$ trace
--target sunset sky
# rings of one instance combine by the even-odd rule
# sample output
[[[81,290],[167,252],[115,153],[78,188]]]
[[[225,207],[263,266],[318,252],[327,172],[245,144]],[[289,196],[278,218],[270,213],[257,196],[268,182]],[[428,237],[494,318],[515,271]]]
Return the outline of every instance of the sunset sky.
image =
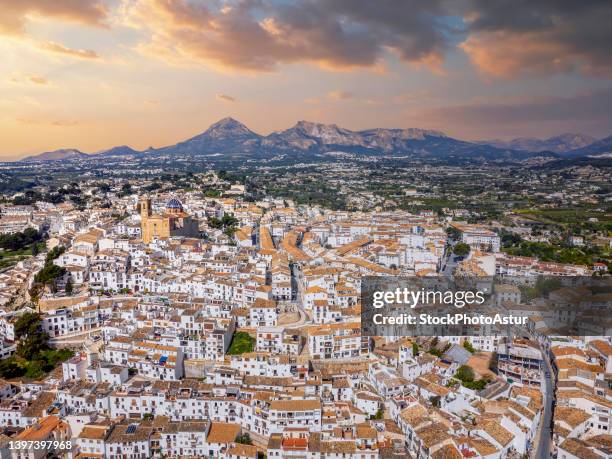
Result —
[[[532,0],[427,0],[247,0],[241,1],[129,0],[0,0],[0,157],[10,159],[51,149],[74,147],[90,153],[124,143],[138,149],[168,145],[197,134],[222,117],[232,116],[261,134],[290,127],[299,119],[335,124],[351,129],[378,127],[415,127],[435,129],[462,139],[483,139],[554,135],[570,131],[601,137],[612,135],[612,1]]]

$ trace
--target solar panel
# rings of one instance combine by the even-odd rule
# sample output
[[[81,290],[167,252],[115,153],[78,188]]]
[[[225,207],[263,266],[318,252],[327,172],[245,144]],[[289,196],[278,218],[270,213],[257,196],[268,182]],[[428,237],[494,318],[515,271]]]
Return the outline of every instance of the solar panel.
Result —
[[[126,433],[131,434],[135,433],[137,426],[138,425],[132,424],[127,427]]]

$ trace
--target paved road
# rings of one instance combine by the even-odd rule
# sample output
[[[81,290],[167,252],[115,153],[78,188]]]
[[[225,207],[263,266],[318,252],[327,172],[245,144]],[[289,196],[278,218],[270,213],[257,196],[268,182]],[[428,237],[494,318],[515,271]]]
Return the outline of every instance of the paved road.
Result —
[[[554,394],[554,390],[552,377],[553,373],[546,350],[542,350],[544,357],[546,369],[545,370],[552,376],[545,378],[545,388],[546,392],[544,396],[544,411],[541,422],[539,431],[534,440],[535,446],[531,457],[534,459],[549,459],[551,454],[551,443],[552,439],[551,424],[553,412],[552,405]]]
[[[444,259],[442,260],[440,274],[450,277],[455,268],[460,260],[455,260],[455,256],[452,253],[452,247],[447,247]]]
[[[294,311],[298,313],[299,317],[298,321],[280,324],[278,325],[285,328],[299,328],[305,325],[308,325],[311,321],[311,320],[308,314],[305,310],[298,302],[292,303]]]

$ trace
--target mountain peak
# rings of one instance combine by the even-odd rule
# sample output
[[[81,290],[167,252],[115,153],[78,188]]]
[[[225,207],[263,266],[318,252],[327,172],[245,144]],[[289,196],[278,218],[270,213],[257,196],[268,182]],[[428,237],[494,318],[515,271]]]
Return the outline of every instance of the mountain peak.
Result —
[[[110,156],[130,155],[139,153],[139,152],[126,145],[117,146],[104,150],[100,151],[96,153],[97,155]]]
[[[590,144],[567,152],[566,154],[573,157],[580,156],[601,156],[612,157],[612,136],[609,136],[594,142]]]
[[[84,153],[79,150],[66,148],[67,149],[60,149],[46,152],[36,155],[26,157],[21,160],[25,162],[40,161],[49,161],[70,159],[87,158],[90,156]]]
[[[301,131],[309,135],[316,137],[322,136],[326,133],[353,133],[350,130],[338,127],[336,124],[326,124],[313,122],[304,120],[299,120],[293,128]]]
[[[244,124],[235,119],[231,117],[225,117],[210,126],[212,128],[213,127],[226,126],[244,126]]]
[[[233,137],[259,137],[258,135],[246,127],[245,125],[231,117],[225,117],[210,126],[201,136],[205,136],[208,138],[221,139]]]
[[[478,143],[491,145],[500,148],[506,148],[527,151],[551,151],[557,153],[564,153],[588,146],[597,140],[590,136],[578,133],[564,133],[559,135],[543,139],[528,137],[521,137],[506,141],[499,140],[482,141]]]

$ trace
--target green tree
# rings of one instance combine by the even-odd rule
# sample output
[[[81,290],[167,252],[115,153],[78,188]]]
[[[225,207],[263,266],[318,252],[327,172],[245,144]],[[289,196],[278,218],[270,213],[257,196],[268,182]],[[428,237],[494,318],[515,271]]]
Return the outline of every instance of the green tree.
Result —
[[[26,312],[19,317],[14,324],[14,328],[15,334],[17,338],[21,338],[30,334],[33,334],[39,331],[39,329],[42,324],[42,319],[40,314],[33,312]]]
[[[252,441],[248,432],[246,432],[242,434],[238,434],[235,440],[236,443],[247,445],[253,445]]]
[[[40,360],[33,360],[29,362],[25,375],[28,378],[35,379],[39,378],[44,375],[45,372],[43,368],[45,366],[45,362]]]
[[[35,277],[35,281],[44,284],[52,284],[58,279],[62,277],[66,272],[66,268],[58,266],[52,263],[49,263],[44,266],[37,274]]]
[[[215,197],[219,197],[221,193],[218,190],[214,189],[209,189],[204,192],[204,196],[207,197],[211,198]]]
[[[47,333],[42,330],[42,319],[40,314],[31,312],[27,312],[20,316],[15,323],[15,334],[19,341],[16,351],[17,355],[27,360],[31,360],[42,351],[48,348],[48,341],[49,337]]]
[[[65,293],[70,296],[73,294],[73,284],[71,278],[69,278],[66,283],[65,288]]]
[[[465,383],[466,382],[470,382],[474,381],[474,379],[475,375],[473,370],[470,366],[466,365],[461,365],[458,369],[454,377]]]
[[[65,248],[62,246],[56,246],[48,252],[45,260],[45,264],[49,264],[49,263],[57,258],[62,254],[65,252]]]
[[[458,256],[462,257],[468,255],[470,251],[470,246],[467,244],[460,242],[461,243],[457,243],[454,247],[453,253]]]
[[[443,354],[443,351],[437,348],[433,347],[429,349],[428,353],[440,358]]]
[[[15,357],[9,357],[8,359],[0,360],[0,375],[4,378],[8,379],[22,376],[26,373],[27,369],[19,363]]]
[[[475,351],[474,347],[473,346],[470,341],[466,340],[463,343],[463,347],[468,351],[471,353],[474,353]]]
[[[15,251],[24,249],[33,244],[34,245],[42,239],[42,235],[38,231],[33,228],[27,228],[22,232],[20,232],[0,235],[0,248],[6,250]]]
[[[457,228],[450,226],[446,229],[446,233],[449,238],[453,240],[459,240],[461,236],[461,233]]]

